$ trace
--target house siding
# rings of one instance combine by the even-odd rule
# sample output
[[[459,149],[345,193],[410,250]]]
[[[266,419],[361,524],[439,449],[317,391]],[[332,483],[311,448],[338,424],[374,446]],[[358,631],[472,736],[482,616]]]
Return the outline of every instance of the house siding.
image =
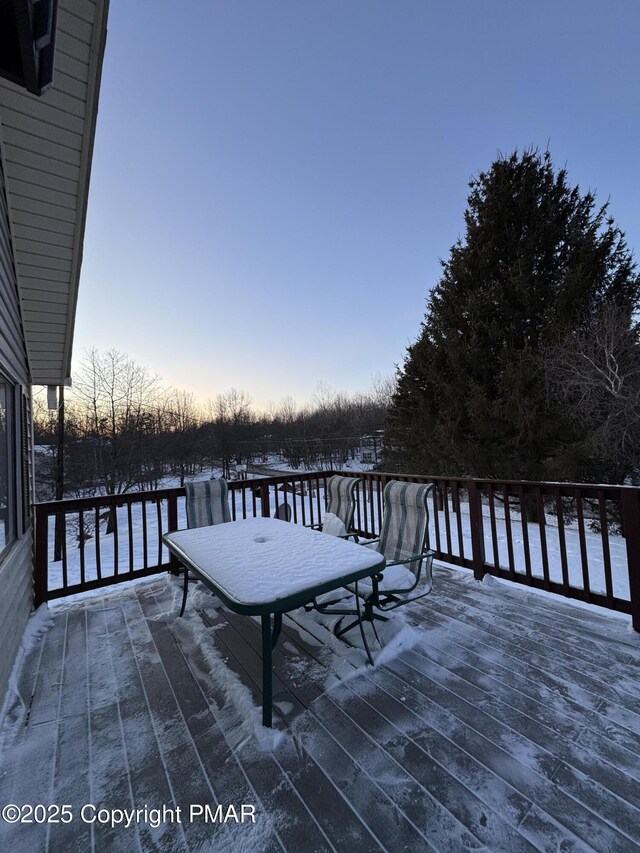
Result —
[[[32,577],[32,534],[30,524],[22,517],[20,496],[22,492],[21,437],[21,416],[22,394],[29,391],[30,378],[23,330],[9,223],[3,163],[0,157],[0,369],[19,388],[15,396],[14,439],[15,449],[16,493],[18,508],[18,537],[0,559],[0,669],[0,706],[4,699],[10,674],[33,602]]]
[[[40,98],[24,92],[16,84],[0,79],[0,106],[6,186],[12,225],[14,260],[20,286],[23,325],[32,381],[39,385],[62,385],[69,375],[78,288],[101,69],[106,36],[107,0],[59,0],[53,86]]]

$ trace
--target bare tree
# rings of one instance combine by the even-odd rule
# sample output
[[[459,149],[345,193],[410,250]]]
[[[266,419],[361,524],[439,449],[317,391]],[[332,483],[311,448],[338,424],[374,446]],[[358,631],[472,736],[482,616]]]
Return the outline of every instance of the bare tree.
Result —
[[[161,421],[165,438],[164,445],[167,462],[171,469],[178,472],[180,477],[180,486],[184,485],[186,475],[193,473],[195,467],[202,458],[199,437],[199,430],[201,419],[194,395],[188,392],[173,389],[166,394],[164,401],[164,416]]]
[[[246,442],[251,436],[251,428],[256,420],[252,409],[253,401],[251,397],[247,392],[232,387],[230,390],[217,396],[213,404],[216,448],[223,467],[223,476],[229,477],[231,462],[242,463],[246,457],[247,447]]]
[[[372,403],[385,412],[390,406],[393,395],[397,388],[397,376],[392,374],[390,375],[383,375],[378,372],[372,377],[372,386],[368,395]]]
[[[283,423],[288,424],[295,422],[298,414],[297,406],[294,399],[289,395],[281,400],[277,409],[275,417],[279,418]]]
[[[94,349],[88,352],[74,378],[73,395],[82,423],[81,427],[86,448],[92,453],[97,477],[106,494],[120,494],[137,485],[142,487],[155,476],[153,455],[149,453],[149,439],[158,432],[158,407],[162,394],[159,378],[145,367],[138,365],[125,354],[112,349],[104,354]]]
[[[578,331],[545,350],[540,368],[544,373],[548,399],[552,404],[559,402],[570,421],[578,427],[581,440],[567,449],[573,460],[579,459],[582,463],[586,479],[602,482],[637,482],[640,477],[640,326],[632,318],[628,311],[607,303]]]

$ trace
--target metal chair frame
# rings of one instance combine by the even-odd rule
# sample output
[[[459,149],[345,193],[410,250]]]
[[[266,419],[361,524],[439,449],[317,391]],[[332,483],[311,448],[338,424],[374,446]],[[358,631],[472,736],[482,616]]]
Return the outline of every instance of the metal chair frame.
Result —
[[[373,665],[373,658],[364,632],[363,623],[370,622],[377,640],[380,644],[374,621],[388,621],[388,617],[382,614],[424,597],[431,592],[432,586],[425,592],[415,595],[410,595],[419,585],[424,573],[430,580],[434,552],[429,546],[429,527],[428,499],[434,487],[430,484],[424,491],[424,518],[423,551],[403,559],[392,560],[386,563],[385,569],[397,565],[407,565],[418,563],[417,571],[412,570],[416,579],[412,586],[398,589],[379,589],[384,577],[384,569],[371,577],[372,590],[366,594],[360,593],[356,585],[354,590],[347,588],[351,592],[355,593],[356,608],[333,608],[330,601],[326,606],[315,606],[315,610],[322,613],[341,616],[334,629],[335,637],[341,637],[358,624],[369,663]],[[385,488],[385,506],[384,513],[393,512],[392,507],[388,505],[387,497],[401,481],[390,481]],[[357,618],[342,628],[343,617],[351,614]],[[382,537],[367,542],[366,547],[382,543]],[[359,598],[365,599],[362,608]],[[383,515],[383,532],[385,527]]]
[[[358,485],[362,482],[361,478],[338,475],[333,475],[327,482],[326,492],[328,497],[327,501],[326,512],[335,514],[344,524],[346,532],[341,538],[353,538],[357,543],[358,537],[354,532],[350,532],[353,525],[356,503],[356,492]],[[321,522],[308,525],[313,529],[322,530],[323,524]],[[341,493],[341,487],[345,488],[346,495]]]

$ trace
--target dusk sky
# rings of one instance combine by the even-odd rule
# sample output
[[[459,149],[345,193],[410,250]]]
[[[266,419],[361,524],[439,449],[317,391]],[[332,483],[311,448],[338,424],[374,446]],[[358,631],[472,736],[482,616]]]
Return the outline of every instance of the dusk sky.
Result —
[[[570,183],[595,190],[599,201],[611,200],[610,210],[636,255],[640,246],[640,65],[637,46],[640,18],[639,0],[538,0],[526,4],[517,0],[188,0],[111,0],[74,349],[76,366],[87,348],[120,349],[159,374],[166,384],[194,392],[201,401],[234,387],[249,392],[259,408],[290,395],[300,404],[311,399],[319,382],[348,393],[368,389],[374,374],[390,375],[419,331],[429,291],[439,278],[440,262],[461,233],[469,180],[502,153],[531,146],[550,149],[555,166],[567,166]]]

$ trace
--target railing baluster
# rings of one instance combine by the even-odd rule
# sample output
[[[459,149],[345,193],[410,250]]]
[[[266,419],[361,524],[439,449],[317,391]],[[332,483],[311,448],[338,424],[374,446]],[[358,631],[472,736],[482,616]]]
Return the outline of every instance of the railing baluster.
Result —
[[[131,501],[127,501],[127,517],[128,535],[129,557],[129,572],[131,575],[134,571],[134,547],[133,536],[132,513]]]
[[[635,630],[640,632],[640,499],[640,493],[637,489],[623,488],[622,496],[623,528],[626,542],[627,562],[629,579],[632,625]]]
[[[449,503],[448,480],[443,480],[443,487],[444,503],[443,503],[445,522],[445,529],[447,545],[447,553],[451,555],[453,554],[451,534],[451,529],[449,511]]]
[[[148,569],[148,548],[147,525],[147,501],[143,499],[141,502],[143,544],[143,565],[144,569]]]
[[[267,479],[262,479],[260,483],[261,513],[262,517],[270,517],[269,492],[269,488]]]
[[[433,502],[433,509],[434,531],[436,545],[435,549],[437,552],[441,552],[440,521],[440,488],[439,483],[436,483],[432,494]]]
[[[117,506],[115,500],[111,505],[111,509],[113,521],[113,553],[114,575],[119,575],[119,535]]]
[[[60,529],[61,545],[62,567],[63,588],[68,588],[68,571],[67,548],[66,516],[66,511],[60,514]]]
[[[80,580],[81,584],[84,584],[86,580],[85,569],[85,540],[84,517],[84,512],[79,509],[78,518],[79,551],[80,553]]]
[[[583,584],[583,588],[587,597],[586,600],[590,601],[590,588],[589,573],[587,549],[583,508],[582,499],[580,492],[576,490],[575,494],[580,547]]]
[[[456,523],[458,539],[459,556],[464,560],[464,544],[462,524],[460,498],[458,480],[453,480],[453,497],[456,510]],[[474,552],[473,557],[474,565],[476,561],[475,553]],[[481,526],[481,508],[480,513],[479,523]],[[484,555],[483,553],[482,565],[484,565]]]
[[[369,479],[369,493],[370,515],[371,534],[375,537],[378,535],[379,529],[378,525],[376,523],[374,503],[374,484],[373,479]]]
[[[383,491],[382,484],[382,478],[377,474],[375,478],[376,495],[377,509],[378,513],[377,518],[377,525],[374,531],[373,530],[375,536],[379,536],[382,529],[383,506],[382,495]]]
[[[536,489],[537,509],[539,533],[540,539],[542,560],[543,576],[546,590],[550,589],[550,581],[549,564],[546,533],[546,523],[544,501],[541,488],[537,485]]]
[[[361,523],[361,499],[362,501],[361,493],[363,481],[361,481],[356,487],[354,493],[355,501],[355,505],[353,525],[354,529],[358,530],[362,530]]]
[[[315,525],[314,510],[312,497],[312,493],[311,478],[308,483],[307,497],[307,501],[309,508],[309,525]],[[301,501],[304,503],[305,498],[304,493],[301,496]]]
[[[324,510],[326,506],[327,499],[326,488],[326,482],[325,484],[325,488],[323,492],[323,500],[321,506],[320,491],[320,481],[318,475],[316,475],[316,497],[318,517],[318,523],[320,523],[322,519],[324,514]]]
[[[507,485],[505,485],[503,491],[505,526],[507,541],[507,547],[509,567],[509,571],[512,577],[516,575],[514,557],[510,507],[510,496]]]
[[[301,494],[299,504],[300,504],[301,518],[301,523],[306,526],[306,511],[304,498],[304,494]],[[294,490],[293,498],[294,504],[298,503],[297,497]]]
[[[519,486],[518,490],[520,505],[520,514],[523,543],[523,548],[525,563],[525,571],[526,577],[530,580],[532,576],[531,559],[530,555],[529,538],[527,511],[527,504],[523,485]]]
[[[162,561],[162,529],[163,531],[162,519],[161,502],[160,498],[156,498],[157,520],[157,527],[158,549],[158,565],[161,565]]]
[[[561,561],[562,581],[563,585],[568,591],[569,587],[569,579],[567,555],[565,531],[564,526],[564,518],[560,488],[556,486],[555,493],[555,499],[556,513],[558,528],[558,535]]]
[[[492,483],[488,483],[487,489],[488,493],[489,509],[491,533],[493,554],[493,566],[498,569],[500,568],[500,559],[496,520],[495,509],[495,505],[494,488]]]
[[[613,596],[612,569],[611,564],[606,506],[604,492],[599,489],[598,496],[599,510],[601,533],[601,540],[603,556],[605,587],[606,595],[611,603]]]
[[[34,578],[34,604],[36,608],[48,600],[49,537],[49,510],[47,506],[36,505],[36,512]]]
[[[176,492],[174,491],[168,493],[167,502],[167,521],[168,531],[173,531],[178,529],[178,497]],[[180,564],[178,559],[170,551],[169,556],[169,570],[173,575],[178,575]]]
[[[296,493],[296,487],[295,482],[292,482],[293,490],[293,509],[292,507],[293,515],[293,523],[296,524],[298,523],[298,499]],[[300,481],[300,502],[304,507],[304,481],[301,477]]]
[[[101,567],[101,558],[100,535],[100,510],[98,504],[95,509],[95,544],[96,566],[96,573],[98,581],[102,578]]]
[[[475,580],[482,580],[485,572],[485,556],[484,535],[482,511],[482,495],[478,483],[471,479],[467,485],[468,489],[472,545],[472,560]],[[461,541],[461,530],[459,493],[456,481],[455,488],[459,536]],[[464,560],[464,552],[461,546],[461,556]]]

